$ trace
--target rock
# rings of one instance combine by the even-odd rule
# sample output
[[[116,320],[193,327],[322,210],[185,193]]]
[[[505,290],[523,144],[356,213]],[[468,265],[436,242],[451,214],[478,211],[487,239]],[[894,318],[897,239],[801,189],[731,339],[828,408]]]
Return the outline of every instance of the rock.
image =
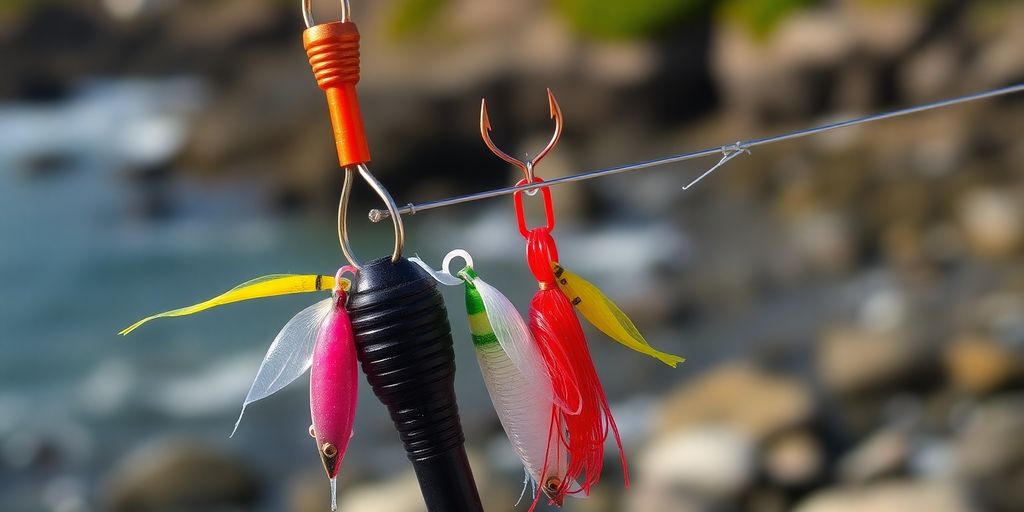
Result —
[[[313,468],[308,471],[304,471],[289,479],[286,492],[288,512],[323,512],[329,509],[330,491],[329,482],[322,468]],[[343,497],[352,489],[366,482],[367,476],[359,465],[354,463],[359,461],[346,460],[338,476],[338,496]]]
[[[637,469],[643,488],[639,493],[667,493],[672,490],[681,491],[705,500],[717,501],[734,497],[752,481],[756,471],[756,460],[753,440],[748,434],[738,430],[727,428],[699,427],[681,430],[662,438],[649,445],[639,457]]]
[[[710,508],[698,499],[683,493],[648,488],[646,482],[640,481],[631,487],[630,491],[625,494],[625,506],[621,510],[652,512],[705,512]]]
[[[396,477],[383,483],[370,484],[358,486],[339,496],[338,509],[347,512],[421,512],[425,507],[418,483],[414,472],[410,469],[403,472]]]
[[[973,478],[988,478],[1024,467],[1024,439],[1020,435],[1024,428],[1024,394],[998,398],[978,406],[969,416],[958,438],[956,450],[958,470],[962,475]]]
[[[928,348],[893,330],[878,331],[860,327],[833,327],[825,332],[818,347],[817,364],[819,377],[828,390],[841,395],[854,395],[878,392],[896,387],[932,372],[934,364]]]
[[[813,495],[795,509],[796,512],[904,512],[908,511],[947,512],[968,512],[974,510],[969,504],[964,494],[951,483],[905,481],[907,482],[891,482],[860,488],[827,489]]]
[[[426,508],[415,473],[412,469],[408,469],[385,481],[370,482],[354,485],[339,494],[338,510],[346,512],[420,512]],[[508,509],[517,499],[519,488],[513,494],[498,482],[492,483],[491,472],[486,463],[486,459],[470,449],[467,454],[485,510],[495,510]],[[328,510],[322,507],[326,502],[320,501],[321,510]]]
[[[822,99],[826,94],[823,85],[830,82],[819,78],[843,62],[853,49],[851,35],[838,16],[824,9],[794,14],[782,22],[767,40],[760,40],[743,27],[728,24],[714,31],[711,60],[712,73],[723,94],[723,104],[739,110],[741,114],[754,118],[766,115],[805,116],[813,114],[822,108]]]
[[[990,338],[978,336],[968,336],[956,340],[945,349],[944,356],[946,368],[953,385],[958,389],[974,395],[986,395],[1005,387],[1009,384],[1024,380],[1024,357],[1018,352]]]
[[[970,250],[980,256],[987,258],[1002,258],[1013,254],[1020,245],[1024,234],[1024,210],[1019,195],[1004,189],[987,188],[971,191],[965,195],[959,209],[959,221]]]
[[[956,473],[971,486],[985,510],[1002,511],[1016,511],[1024,501],[1024,438],[1020,435],[1024,428],[1024,393],[991,399],[974,409],[967,418],[955,446]]]
[[[894,430],[884,430],[871,436],[842,457],[838,464],[838,473],[842,480],[853,483],[862,483],[897,474],[905,469],[910,453],[910,441],[904,433]]]
[[[688,427],[717,425],[735,429],[758,441],[785,430],[808,423],[815,413],[815,401],[806,385],[795,379],[772,374],[745,363],[737,363],[717,367],[693,382],[688,382],[668,395],[659,409],[661,414],[656,423],[656,434],[665,435]]]
[[[927,20],[918,6],[912,3],[896,2],[841,2],[842,8],[845,12],[844,17],[849,24],[858,48],[864,50],[879,60],[893,60],[897,58],[920,37],[921,32],[927,28]]]
[[[857,237],[852,221],[847,214],[837,211],[812,210],[791,218],[788,224],[790,239],[801,262],[815,270],[831,274],[841,274],[851,269],[855,265],[858,250]]]
[[[120,461],[105,482],[105,508],[114,511],[159,510],[195,510],[230,506],[246,508],[251,507],[259,494],[260,484],[249,468],[236,459],[199,442],[188,440],[165,440],[142,445]]]
[[[960,60],[961,50],[952,38],[945,38],[938,42],[930,45],[914,54],[900,70],[900,79],[905,98],[912,103],[920,103],[937,100],[948,94],[950,84],[955,83],[963,69]]]
[[[1024,47],[1024,26],[1019,22],[1024,13],[1019,3],[1011,3],[991,7],[1006,9],[1006,12],[992,13],[987,17],[989,21],[1002,26],[997,27],[987,26],[978,28],[984,41],[976,56],[971,59],[970,66],[962,75],[967,83],[966,87],[977,90],[1019,82],[1024,75],[1024,60],[1020,59],[1020,48]]]
[[[764,449],[763,456],[763,462],[764,470],[772,481],[786,487],[796,487],[809,485],[820,477],[824,468],[824,456],[820,444],[813,434],[805,430],[796,430],[784,434],[770,441]]]

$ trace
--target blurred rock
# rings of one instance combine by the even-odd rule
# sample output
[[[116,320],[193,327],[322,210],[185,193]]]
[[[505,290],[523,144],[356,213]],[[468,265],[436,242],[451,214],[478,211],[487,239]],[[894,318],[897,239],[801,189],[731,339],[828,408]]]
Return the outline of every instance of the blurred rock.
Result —
[[[712,73],[723,93],[724,103],[742,115],[754,118],[788,116],[805,117],[821,110],[828,93],[828,74],[849,55],[853,48],[851,35],[839,16],[824,10],[796,14],[780,24],[768,40],[759,40],[744,27],[727,25],[715,31],[715,39],[712,49]]]
[[[978,336],[968,336],[956,340],[945,349],[944,358],[947,370],[954,386],[958,389],[976,395],[986,395],[1024,379],[1024,358],[1015,350],[990,338]]]
[[[948,93],[951,83],[955,83],[963,69],[960,60],[961,52],[955,39],[945,39],[938,43],[933,44],[914,54],[901,69],[902,92],[908,100],[917,103],[932,101],[939,99]]]
[[[971,59],[970,66],[963,74],[968,86],[973,89],[993,87],[1020,82],[1024,77],[1024,59],[1020,59],[1020,49],[1024,47],[1024,25],[1018,22],[1024,14],[1024,10],[1018,2],[1005,2],[1001,4],[991,3],[985,7],[992,9],[1000,9],[1001,12],[991,13],[987,18],[988,26],[978,27],[979,36],[984,42],[977,55]]]
[[[852,395],[877,392],[896,387],[934,371],[935,361],[928,348],[910,339],[898,331],[877,331],[859,327],[833,327],[826,331],[819,344],[817,358],[818,375],[827,388],[832,392],[843,395]]]
[[[425,506],[418,481],[413,470],[407,469],[387,480],[369,481],[347,485],[343,492],[339,491],[338,509],[347,512],[419,512],[424,510]],[[515,488],[515,495],[501,481],[495,482],[491,475],[491,469],[487,464],[487,459],[470,449],[467,454],[485,510],[498,510],[509,509],[516,501],[520,488]],[[312,500],[311,505],[316,503],[314,493],[304,497],[296,494],[293,503],[306,504],[308,500]],[[320,508],[311,510],[326,510],[324,506],[329,496],[326,492],[326,481],[323,481],[322,495],[319,502]],[[292,512],[300,512],[307,509],[294,508]],[[314,489],[307,489],[296,489],[313,493]],[[299,484],[304,488],[307,484]]]
[[[862,483],[880,479],[898,474],[904,470],[910,455],[910,441],[907,435],[896,430],[883,430],[866,439],[839,460],[837,469],[840,478],[846,482],[855,483]]]
[[[935,482],[919,482],[910,481],[885,483],[861,488],[839,489],[830,489],[817,493],[796,508],[796,512],[905,512],[909,511],[930,512],[968,512],[973,510],[963,493],[953,483]]]
[[[833,274],[845,273],[850,270],[856,262],[858,246],[856,233],[852,222],[847,213],[840,211],[812,210],[793,217],[788,224],[790,239],[800,261],[815,271]]]
[[[329,504],[330,496],[329,482],[323,470],[318,467],[298,474],[288,481],[286,493],[289,512],[324,512]],[[356,461],[346,460],[338,477],[338,496],[344,496],[352,489],[361,485],[367,481],[367,476],[362,473]]]
[[[643,489],[635,492],[668,494],[671,489],[691,494],[703,500],[719,501],[734,497],[752,481],[757,469],[753,439],[747,433],[725,427],[699,427],[688,429],[682,429],[671,435],[660,438],[649,445],[640,456],[637,467]]]
[[[958,473],[973,487],[987,510],[1004,511],[1019,510],[1019,505],[1024,502],[1024,439],[1021,435],[1024,430],[1024,396],[1019,394],[992,399],[980,405],[971,412],[957,440],[956,451]]]
[[[965,195],[960,205],[959,214],[960,225],[971,250],[978,255],[987,258],[1001,258],[1011,255],[1019,246],[1024,235],[1024,206],[1022,206],[1020,195],[1006,189],[987,188],[971,191]]]
[[[869,53],[877,60],[893,60],[899,57],[920,35],[927,27],[926,18],[920,6],[910,2],[871,2],[845,1],[840,3],[843,11],[857,42],[858,47]]]
[[[414,472],[410,469],[385,482],[356,486],[345,493],[339,495],[338,509],[343,511],[350,512],[421,512],[425,507],[418,483]]]
[[[106,509],[117,511],[201,510],[216,507],[249,507],[255,502],[260,492],[260,484],[250,469],[240,461],[199,442],[187,440],[165,440],[144,444],[120,461],[106,480],[104,487]]]
[[[755,488],[744,497],[741,510],[748,512],[787,512],[791,507],[790,500],[786,493],[777,488],[764,486]]]
[[[799,487],[809,485],[821,476],[825,466],[824,455],[820,443],[812,433],[806,430],[795,430],[772,439],[763,450],[763,464],[765,472],[772,481],[786,487]]]
[[[712,426],[721,426],[742,432],[758,442],[778,432],[808,423],[815,414],[816,404],[808,388],[797,379],[772,374],[745,363],[737,363],[716,367],[694,381],[685,383],[667,396],[660,408],[660,414],[656,429],[657,435],[667,435],[689,427]]]
[[[956,454],[959,471],[967,476],[975,478],[989,478],[1021,468],[1024,463],[1024,436],[1020,436],[1024,429],[1024,395],[999,396],[981,404],[971,414],[963,430],[957,439]]]

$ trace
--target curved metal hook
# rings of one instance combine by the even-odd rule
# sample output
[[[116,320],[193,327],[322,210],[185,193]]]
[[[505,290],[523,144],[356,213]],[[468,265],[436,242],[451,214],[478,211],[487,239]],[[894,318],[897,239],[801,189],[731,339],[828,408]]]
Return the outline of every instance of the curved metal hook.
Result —
[[[393,262],[397,262],[401,257],[405,239],[404,225],[398,212],[398,207],[387,189],[378,181],[364,164],[357,164],[356,169],[365,181],[384,202],[392,219],[394,228],[395,243],[391,258]],[[342,251],[347,260],[356,268],[362,268],[351,246],[348,234],[347,211],[354,180],[354,169],[348,166],[345,170],[345,177],[338,208],[338,236]]]
[[[552,91],[548,87],[547,92],[551,118],[555,122],[554,132],[549,142],[534,158],[524,161],[512,157],[498,148],[491,139],[490,135],[491,127],[486,105],[486,98],[481,101],[480,129],[482,138],[487,147],[497,156],[503,160],[517,167],[523,171],[526,183],[534,183],[534,167],[552,150],[559,140],[563,129],[563,118],[561,110]]]
[[[316,24],[312,14],[312,0],[302,0],[302,13],[305,24],[307,28],[310,28]],[[349,0],[340,0],[341,6],[341,22],[349,22],[351,10]]]

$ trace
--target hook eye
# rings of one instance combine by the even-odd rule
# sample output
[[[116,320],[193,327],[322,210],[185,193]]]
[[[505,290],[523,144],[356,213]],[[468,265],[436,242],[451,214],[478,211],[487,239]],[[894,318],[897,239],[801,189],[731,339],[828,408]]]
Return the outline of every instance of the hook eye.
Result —
[[[520,233],[525,237],[529,237],[530,228],[528,228],[523,204],[522,194],[523,190],[518,190],[512,194]],[[546,225],[542,228],[548,231],[554,230],[555,225],[555,220],[551,195],[549,187],[546,186],[538,188],[543,194],[544,205],[546,218]],[[527,184],[526,178],[519,180],[515,186],[521,186]],[[532,183],[543,183],[543,179],[538,177],[534,177]]]
[[[312,0],[302,0],[302,13],[305,24],[307,28],[311,28],[316,24],[312,13]],[[341,22],[349,22],[351,10],[349,0],[340,0],[341,8]]]

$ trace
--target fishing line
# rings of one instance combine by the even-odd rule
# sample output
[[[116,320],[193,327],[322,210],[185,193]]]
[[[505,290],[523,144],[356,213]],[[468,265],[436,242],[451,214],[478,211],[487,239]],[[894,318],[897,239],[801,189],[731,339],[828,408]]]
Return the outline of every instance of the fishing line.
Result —
[[[522,184],[417,204],[410,203],[398,209],[399,215],[412,215],[424,211],[507,195],[522,191],[532,191],[539,188],[588,180],[623,173],[643,170],[679,162],[721,154],[721,161],[681,188],[685,191],[742,153],[749,153],[752,148],[810,136],[845,128],[990,98],[1012,94],[1024,91],[1024,83],[985,91],[892,111],[845,120],[777,135],[740,141],[734,143],[666,157],[586,172],[539,182],[526,182]],[[392,215],[385,209],[371,209],[368,215],[371,222],[379,222]]]

